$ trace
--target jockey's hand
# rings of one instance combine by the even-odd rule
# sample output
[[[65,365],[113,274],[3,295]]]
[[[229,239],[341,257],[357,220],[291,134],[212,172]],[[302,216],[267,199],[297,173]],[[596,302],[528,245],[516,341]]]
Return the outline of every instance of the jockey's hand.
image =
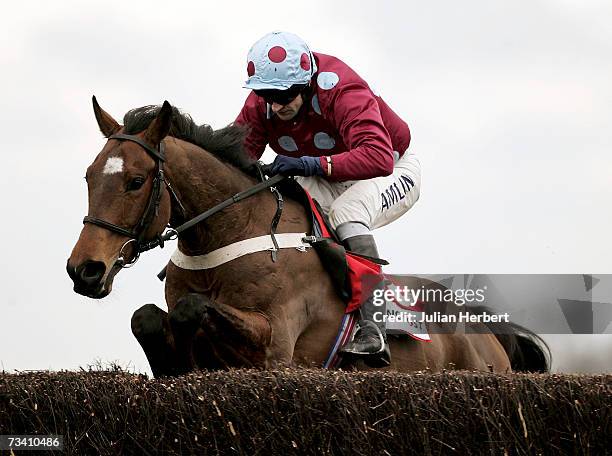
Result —
[[[290,157],[282,155],[277,155],[273,163],[269,167],[269,175],[281,174],[287,176],[305,176],[305,177],[318,175],[320,176],[324,175],[323,169],[321,165],[318,157],[306,156],[298,158]]]

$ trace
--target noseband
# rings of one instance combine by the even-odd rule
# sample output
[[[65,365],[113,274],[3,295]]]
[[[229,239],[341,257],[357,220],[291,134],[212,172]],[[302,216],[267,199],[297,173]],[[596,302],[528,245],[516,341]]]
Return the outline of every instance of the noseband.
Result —
[[[129,238],[129,239],[121,248],[117,263],[123,267],[130,267],[138,260],[140,253],[148,249],[148,243],[145,242],[145,234],[158,214],[162,195],[162,186],[165,184],[172,195],[176,198],[173,189],[165,179],[163,166],[165,161],[165,145],[162,140],[157,149],[152,147],[136,136],[124,134],[116,134],[107,138],[134,142],[141,146],[156,162],[157,171],[153,181],[153,187],[146,207],[139,221],[134,228],[130,229],[125,228],[108,221],[94,217],[88,216],[84,217],[83,222],[95,225]],[[124,249],[131,243],[135,243],[133,256],[130,261],[126,261]],[[154,240],[156,246],[159,245],[163,246],[164,240],[172,239],[175,232],[166,237],[158,234],[158,239]]]

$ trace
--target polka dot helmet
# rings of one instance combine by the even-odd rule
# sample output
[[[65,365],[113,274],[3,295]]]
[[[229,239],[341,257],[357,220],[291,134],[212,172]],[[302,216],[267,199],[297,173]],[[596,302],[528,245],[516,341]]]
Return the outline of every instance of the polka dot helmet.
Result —
[[[302,39],[292,33],[276,31],[266,35],[255,43],[249,51],[247,59],[247,72],[249,77],[243,87],[255,90],[263,90],[268,89],[285,90],[296,84],[308,84],[317,69],[313,55],[308,46]]]

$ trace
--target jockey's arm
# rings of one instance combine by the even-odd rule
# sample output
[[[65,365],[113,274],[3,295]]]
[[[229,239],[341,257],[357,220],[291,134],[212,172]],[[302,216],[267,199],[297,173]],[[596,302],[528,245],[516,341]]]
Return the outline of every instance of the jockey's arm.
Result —
[[[259,160],[263,154],[266,146],[269,142],[268,134],[263,126],[265,121],[265,113],[261,112],[257,109],[256,96],[254,93],[250,93],[244,105],[235,121],[236,124],[244,125],[249,129],[244,144],[247,151],[252,158]]]
[[[339,89],[328,102],[327,115],[343,139],[349,150],[332,156],[332,174],[326,178],[333,181],[360,180],[393,174],[394,162],[392,142],[389,134],[383,122],[377,101],[368,87],[362,84],[352,83],[338,88]],[[321,157],[321,164],[326,168],[325,157]]]

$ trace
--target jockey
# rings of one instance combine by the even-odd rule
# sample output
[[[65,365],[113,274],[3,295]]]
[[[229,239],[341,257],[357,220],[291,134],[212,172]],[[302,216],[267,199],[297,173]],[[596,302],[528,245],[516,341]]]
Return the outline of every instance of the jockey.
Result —
[[[271,173],[293,176],[319,203],[346,249],[365,256],[378,257],[378,251],[371,230],[387,225],[408,211],[418,199],[420,191],[420,164],[415,155],[407,150],[410,142],[409,127],[366,82],[344,62],[335,57],[311,51],[305,42],[296,35],[285,32],[272,32],[257,41],[248,52],[247,67],[248,79],[244,87],[252,90],[235,122],[250,127],[244,146],[253,158],[260,159],[267,144],[278,154],[271,166]],[[353,340],[343,348],[342,353],[363,358],[371,367],[389,366],[390,358],[384,323],[373,301],[369,298],[360,308],[359,328]]]

